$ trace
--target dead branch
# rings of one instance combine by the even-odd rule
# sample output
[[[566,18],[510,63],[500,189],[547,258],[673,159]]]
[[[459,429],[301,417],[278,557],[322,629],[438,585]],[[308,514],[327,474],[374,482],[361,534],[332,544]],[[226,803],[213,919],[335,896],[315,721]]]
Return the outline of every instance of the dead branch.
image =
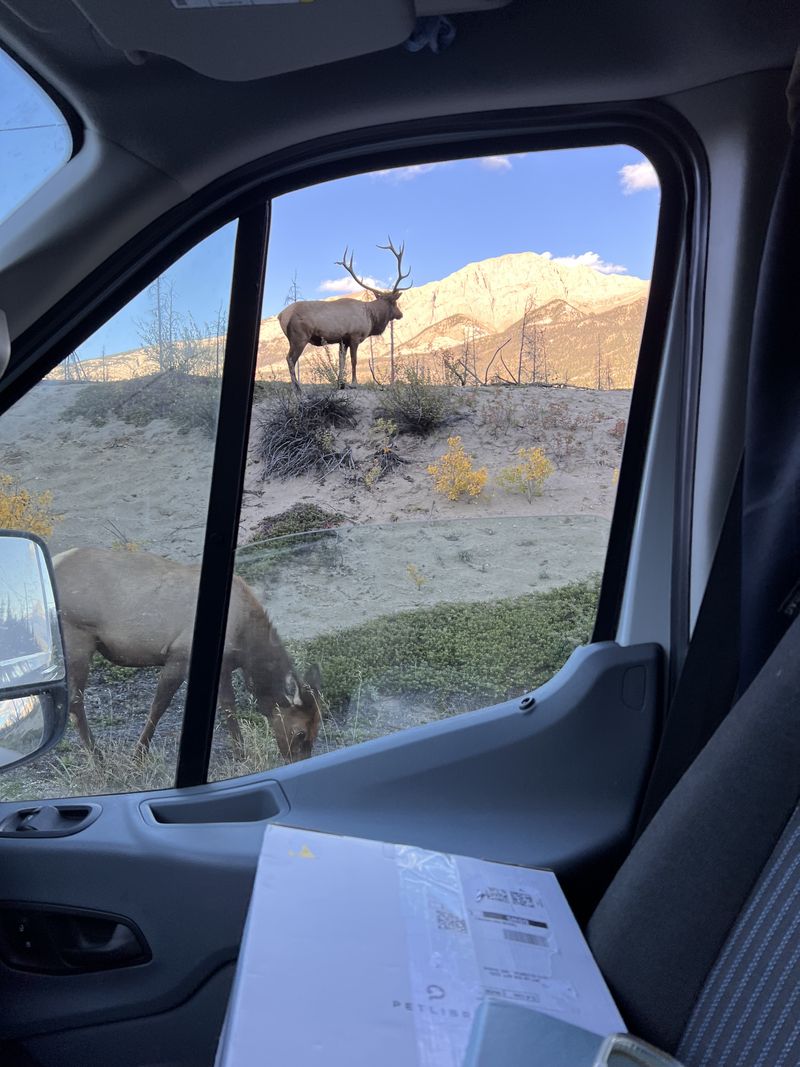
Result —
[[[498,355],[506,345],[510,342],[511,338],[509,336],[495,351],[485,371],[483,384],[488,384],[488,377],[491,367]]]

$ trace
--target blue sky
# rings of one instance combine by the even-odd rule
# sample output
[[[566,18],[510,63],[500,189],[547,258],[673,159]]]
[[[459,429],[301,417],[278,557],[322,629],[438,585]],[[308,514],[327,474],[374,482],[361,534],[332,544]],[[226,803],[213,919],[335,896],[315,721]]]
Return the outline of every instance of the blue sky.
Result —
[[[305,299],[334,294],[333,287],[320,288],[324,282],[343,278],[343,271],[335,265],[348,243],[354,249],[359,274],[391,282],[394,263],[389,254],[374,247],[390,234],[394,243],[404,242],[415,285],[443,278],[470,262],[513,252],[533,251],[559,257],[587,256],[605,270],[650,278],[659,196],[653,170],[639,153],[625,145],[487,158],[380,172],[332,182],[288,195],[275,202],[264,309],[271,315],[281,308],[295,269]]]
[[[628,145],[504,156],[402,168],[327,183],[281,197],[274,206],[263,314],[274,314],[283,307],[295,272],[303,298],[310,299],[346,293],[343,270],[335,265],[346,245],[355,250],[355,267],[362,276],[390,282],[394,265],[389,254],[374,247],[390,236],[396,244],[406,243],[406,261],[416,285],[439,279],[474,261],[515,252],[532,251],[570,260],[576,258],[605,272],[650,278],[659,204],[659,189],[652,166]],[[0,220],[62,163],[70,140],[51,103],[0,52]],[[170,270],[178,308],[202,323],[212,320],[220,303],[228,300],[234,228],[230,225],[195,249]],[[138,347],[136,320],[147,314],[148,297],[142,294],[81,347],[85,357]]]

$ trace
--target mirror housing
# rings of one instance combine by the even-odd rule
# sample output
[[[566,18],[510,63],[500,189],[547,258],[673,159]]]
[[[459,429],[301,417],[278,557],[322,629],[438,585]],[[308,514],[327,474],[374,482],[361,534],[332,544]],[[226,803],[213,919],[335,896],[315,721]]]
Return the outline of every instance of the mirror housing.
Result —
[[[63,641],[51,561],[45,541],[30,533],[0,530],[0,772],[36,758],[59,741],[65,730],[68,706],[68,693]]]

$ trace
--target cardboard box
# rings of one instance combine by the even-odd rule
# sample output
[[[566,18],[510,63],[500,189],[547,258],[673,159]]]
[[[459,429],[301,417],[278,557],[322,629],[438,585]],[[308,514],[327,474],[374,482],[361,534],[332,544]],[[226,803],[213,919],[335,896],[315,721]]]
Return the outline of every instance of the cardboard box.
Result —
[[[526,1005],[602,1035],[625,1028],[553,873],[373,841],[271,825],[266,830],[228,1012],[217,1060],[219,1067],[249,1067],[273,1063],[296,1067],[462,1067],[475,1011],[485,997]]]

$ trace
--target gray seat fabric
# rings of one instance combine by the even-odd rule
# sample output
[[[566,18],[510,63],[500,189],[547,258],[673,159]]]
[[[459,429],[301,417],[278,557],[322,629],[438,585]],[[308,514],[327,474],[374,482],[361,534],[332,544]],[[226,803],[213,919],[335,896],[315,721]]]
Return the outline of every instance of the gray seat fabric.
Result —
[[[740,559],[715,576],[717,583],[741,577],[741,649],[736,661],[740,689],[749,686],[685,772],[647,826],[600,903],[588,926],[588,939],[631,1030],[683,1059],[689,1067],[800,1067],[800,707],[800,616],[797,611],[800,565],[800,437],[797,414],[800,374],[790,323],[795,321],[798,293],[795,259],[800,223],[800,128],[795,127],[774,205],[763,256],[754,321],[748,387]],[[692,742],[703,738],[703,675],[682,696],[679,734],[670,747],[680,751],[682,733]],[[720,657],[713,638],[729,631],[731,620],[720,607],[708,621],[695,651],[712,681]],[[800,51],[791,82],[800,87]]]
[[[678,1049],[678,1058],[689,1067],[796,1067],[800,1062],[800,809],[795,810],[746,906],[739,917],[697,1001]]]
[[[661,807],[615,877],[587,926],[588,940],[631,1031],[674,1053],[685,1035],[688,1049],[708,1016],[709,1021],[696,1049],[704,1050],[709,1028],[714,1036],[729,999],[730,988],[740,989],[739,923],[782,906],[769,887],[780,883],[785,862],[778,844],[800,799],[800,619],[795,621],[757,677]],[[760,1015],[763,995],[783,997],[778,987],[785,970],[784,965],[769,967],[770,960],[755,941],[747,947],[746,980],[737,1004]],[[688,1062],[735,1063],[749,1035],[744,1028],[735,1040],[736,1057]],[[793,954],[800,944],[800,924],[792,926],[782,950]],[[775,1064],[783,1050],[772,1043],[769,1064]],[[727,1045],[731,1033],[724,1028],[714,1046]],[[758,931],[771,930],[773,918],[766,915]],[[717,1003],[716,996],[730,972],[730,980]]]

